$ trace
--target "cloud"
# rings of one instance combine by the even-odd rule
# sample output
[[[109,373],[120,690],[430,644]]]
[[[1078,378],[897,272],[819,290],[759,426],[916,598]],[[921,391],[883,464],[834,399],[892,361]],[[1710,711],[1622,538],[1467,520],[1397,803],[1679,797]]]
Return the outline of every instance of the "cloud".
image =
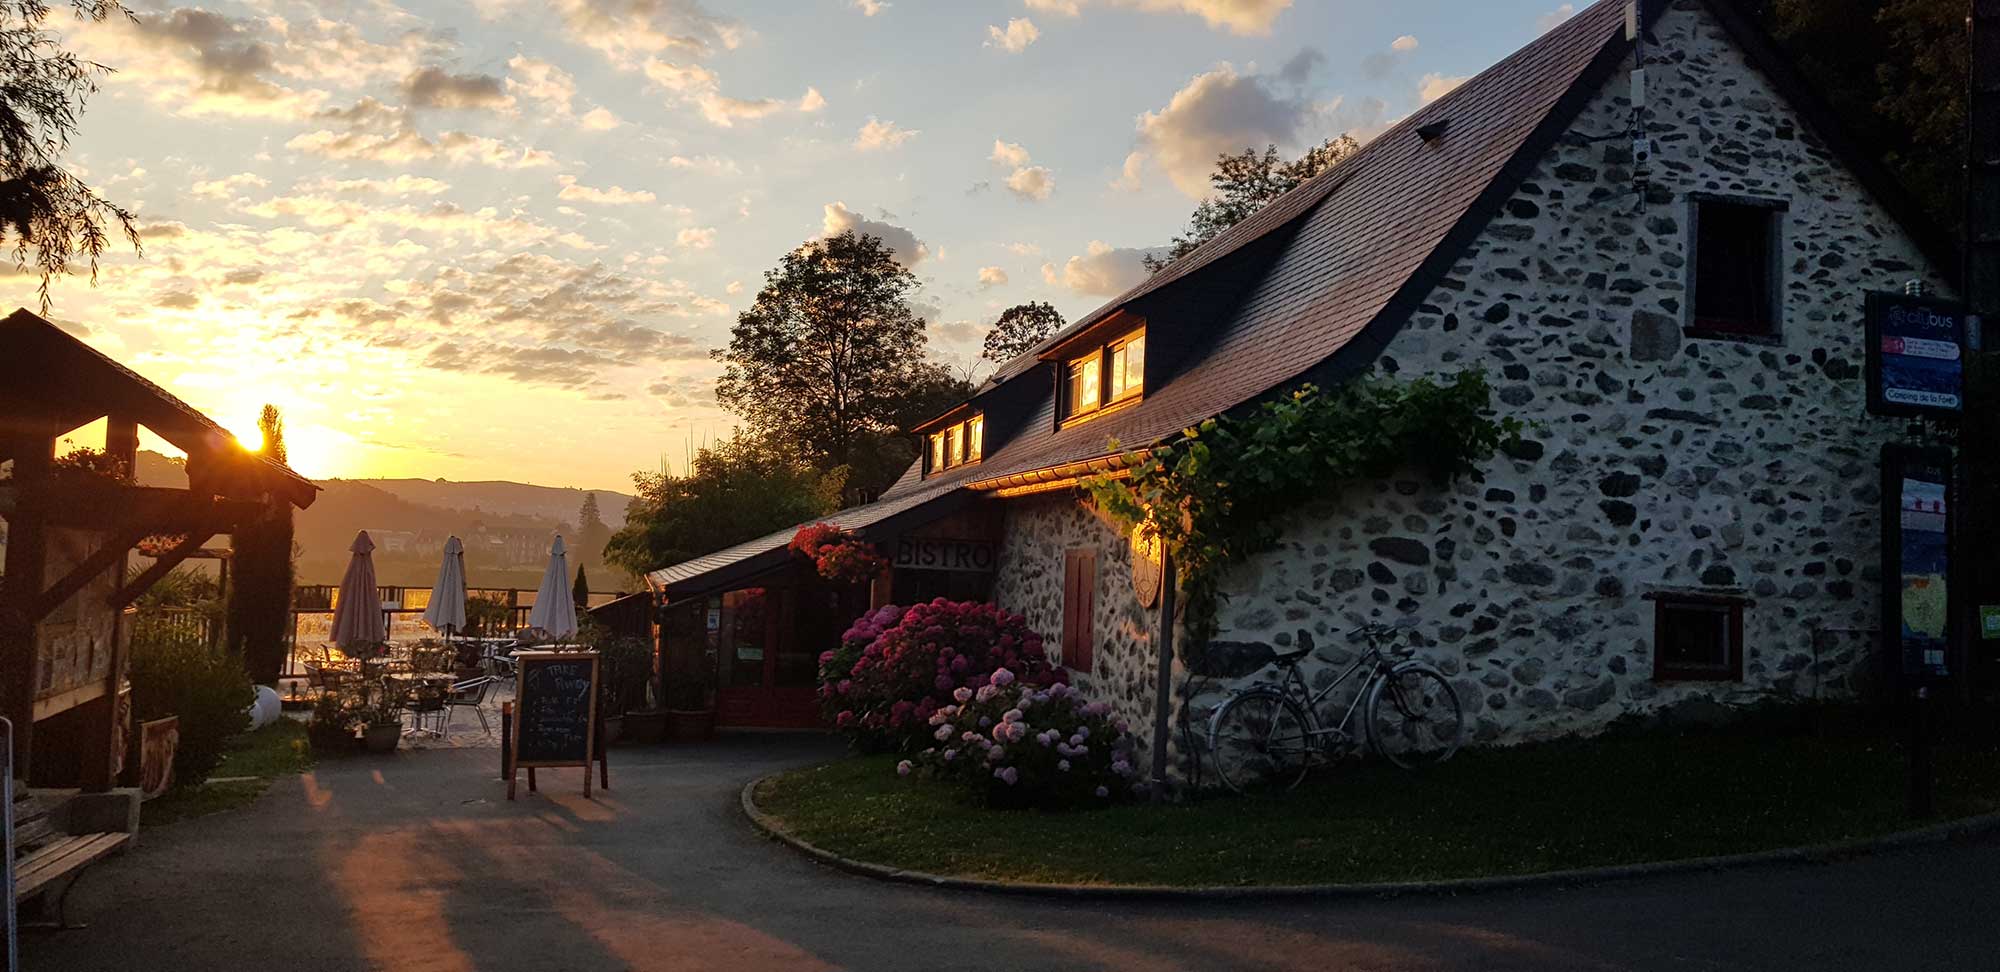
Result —
[[[627,205],[651,203],[656,200],[655,193],[643,190],[628,190],[615,185],[608,188],[598,188],[582,185],[574,176],[565,174],[557,176],[557,181],[562,187],[558,194],[558,198],[566,201],[583,202],[605,205]]]
[[[359,179],[343,180],[323,179],[305,186],[312,191],[360,194],[387,195],[438,195],[451,188],[448,183],[436,179],[403,174],[390,179]]]
[[[1108,6],[1160,13],[1181,13],[1199,16],[1211,27],[1245,35],[1267,34],[1277,17],[1292,6],[1292,0],[1104,0]],[[1092,0],[1027,0],[1027,7],[1032,10],[1074,17]]]
[[[930,254],[927,248],[910,230],[890,223],[868,219],[847,208],[843,202],[837,201],[825,205],[823,209],[822,236],[829,237],[848,231],[876,237],[893,250],[897,261],[907,268],[913,268]]]
[[[641,68],[647,78],[662,88],[676,95],[683,101],[695,105],[706,119],[718,127],[732,127],[739,121],[755,120],[788,110],[818,111],[826,102],[813,87],[795,103],[772,98],[746,99],[721,94],[719,75],[703,66],[692,62],[671,62],[649,58]]]
[[[1029,166],[1014,170],[1005,181],[1006,187],[1019,198],[1034,201],[1046,200],[1054,189],[1054,179],[1050,170],[1042,166]]]
[[[1413,35],[1401,35],[1391,43],[1391,50],[1398,52],[1407,52],[1416,50],[1419,46],[1419,40]]]
[[[246,214],[272,220],[291,220],[310,228],[351,233],[385,233],[403,237],[415,232],[438,237],[445,246],[466,240],[480,246],[525,247],[558,244],[581,250],[600,249],[599,245],[573,233],[565,233],[522,214],[504,214],[493,206],[470,211],[452,203],[440,201],[424,205],[389,205],[313,193],[273,197],[239,209]]]
[[[200,305],[200,299],[193,294],[185,291],[177,291],[164,294],[155,301],[156,306],[169,309],[182,310],[191,309]]]
[[[578,120],[580,127],[592,131],[606,131],[620,126],[622,122],[612,111],[599,105],[580,116]]]
[[[270,181],[253,173],[244,172],[214,180],[195,182],[190,190],[191,195],[219,199],[229,199],[244,189],[268,187]]]
[[[612,63],[628,69],[638,68],[647,57],[669,52],[682,56],[703,57],[719,49],[732,49],[739,45],[744,32],[733,20],[710,13],[696,0],[554,0],[552,5],[575,40],[604,54]]]
[[[1575,6],[1571,3],[1564,3],[1551,11],[1539,17],[1537,21],[1537,27],[1539,31],[1546,32],[1566,20],[1575,13]]]
[[[1040,246],[1030,243],[1017,241],[1006,244],[1005,248],[1014,255],[1027,257],[1040,255],[1043,251]]]
[[[866,17],[874,17],[889,8],[891,4],[878,0],[852,0],[850,6],[858,10]]]
[[[981,289],[987,289],[992,287],[1006,285],[1009,281],[1009,277],[1004,268],[997,266],[981,267],[978,273],[978,282]]]
[[[419,70],[406,78],[402,87],[402,93],[408,104],[413,107],[443,109],[482,109],[505,110],[513,107],[514,102],[501,78],[484,74],[454,74],[432,65]]]
[[[326,129],[297,135],[284,144],[291,150],[335,159],[403,163],[430,161],[477,164],[500,169],[520,169],[552,166],[555,158],[548,152],[461,131],[445,131],[434,138],[422,135],[405,109],[388,106],[370,96],[346,108],[327,109],[314,117],[340,125],[343,130]]]
[[[673,155],[666,160],[669,167],[677,169],[706,172],[714,174],[736,174],[740,172],[740,168],[734,160],[724,157],[712,155],[687,156]]]
[[[1427,73],[1419,81],[1419,95],[1421,104],[1427,104],[1449,93],[1467,80],[1469,76],[1448,77],[1437,73]]]
[[[1028,164],[1031,156],[1024,147],[1017,143],[1010,143],[997,139],[989,157],[991,161],[1005,166],[1017,168]]]
[[[1113,297],[1123,293],[1144,280],[1150,274],[1143,264],[1147,255],[1160,256],[1167,252],[1166,248],[1115,248],[1100,240],[1094,240],[1089,243],[1085,254],[1070,257],[1060,269],[1053,263],[1045,263],[1042,268],[1044,280],[1051,285],[1062,285],[1078,295]]]
[[[989,37],[984,46],[998,48],[1009,53],[1021,53],[1039,38],[1040,32],[1029,18],[1014,18],[1009,20],[1004,29],[998,26],[988,26],[987,30]]]
[[[1047,167],[1030,165],[1030,154],[1022,145],[996,139],[989,158],[992,162],[1012,170],[1003,184],[1019,198],[1031,201],[1041,201],[1048,198],[1055,186],[1053,174]]]
[[[706,249],[711,248],[716,238],[717,232],[714,227],[693,227],[681,229],[677,235],[677,241],[681,246],[693,249]]]
[[[115,16],[79,31],[78,46],[83,55],[121,68],[114,80],[144,82],[147,95],[183,114],[291,118],[312,110],[326,98],[326,92],[287,86],[280,70],[285,36],[267,20],[233,17],[197,8],[176,8],[134,19]]]
[[[853,146],[860,151],[881,151],[896,148],[921,133],[916,130],[899,128],[893,121],[884,121],[871,117],[858,134]]]
[[[1218,156],[1273,144],[1293,144],[1318,109],[1302,92],[1281,90],[1263,76],[1241,73],[1226,63],[1195,77],[1174,94],[1164,109],[1142,113],[1137,122],[1138,137],[1146,154],[1158,162],[1178,189],[1191,198],[1202,199],[1210,192],[1209,177]],[[1136,169],[1129,157],[1125,167],[1128,178]]]
[[[1110,187],[1116,191],[1135,192],[1143,187],[1143,167],[1146,157],[1144,151],[1135,151],[1128,154],[1122,163],[1120,175],[1112,180]]]

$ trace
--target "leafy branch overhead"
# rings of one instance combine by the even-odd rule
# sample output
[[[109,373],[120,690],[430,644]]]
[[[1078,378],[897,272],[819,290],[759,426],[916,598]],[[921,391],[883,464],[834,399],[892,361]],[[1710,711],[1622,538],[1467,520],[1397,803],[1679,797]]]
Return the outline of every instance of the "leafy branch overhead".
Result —
[[[1416,468],[1440,485],[1473,474],[1505,444],[1515,441],[1524,427],[1518,419],[1494,417],[1490,405],[1490,387],[1482,371],[1468,369],[1447,380],[1356,380],[1326,391],[1309,384],[1243,414],[1207,420],[1175,440],[1130,455],[1126,472],[1089,478],[1083,483],[1101,509],[1126,527],[1158,536],[1175,560],[1186,605],[1185,623],[1192,639],[1203,642],[1216,634],[1222,581],[1228,569],[1276,546],[1282,531],[1282,513],[1331,495],[1347,483],[1385,478],[1404,468]]]
[[[1030,302],[1009,308],[1001,314],[985,338],[981,358],[996,364],[1003,364],[1025,353],[1062,329],[1066,323],[1059,311],[1047,302]]]
[[[86,259],[95,281],[99,258],[116,232],[138,247],[139,239],[133,213],[102,198],[58,162],[75,136],[83,104],[97,89],[99,77],[110,69],[63,50],[58,33],[47,28],[51,5],[45,0],[0,0],[0,228],[10,239],[17,268],[37,267],[40,277],[39,297],[44,313],[50,306],[49,285],[56,276],[69,273],[72,260]],[[98,22],[117,16],[133,16],[118,0],[69,0],[78,20]]]

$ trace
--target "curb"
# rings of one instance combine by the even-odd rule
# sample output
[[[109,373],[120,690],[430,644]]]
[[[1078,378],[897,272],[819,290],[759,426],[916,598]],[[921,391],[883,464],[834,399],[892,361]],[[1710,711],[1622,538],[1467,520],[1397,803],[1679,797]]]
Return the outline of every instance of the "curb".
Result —
[[[1525,874],[1426,881],[1332,884],[1251,886],[1094,885],[1009,882],[949,876],[897,868],[848,858],[819,847],[788,833],[780,822],[756,806],[754,791],[777,773],[751,780],[740,792],[741,809],[752,824],[767,837],[787,845],[820,863],[868,878],[937,889],[1035,897],[1129,900],[1208,900],[1347,899],[1454,895],[1608,883],[1654,876],[1788,864],[1821,863],[1904,848],[1960,841],[2000,832],[2000,811],[1880,836],[1740,854]]]

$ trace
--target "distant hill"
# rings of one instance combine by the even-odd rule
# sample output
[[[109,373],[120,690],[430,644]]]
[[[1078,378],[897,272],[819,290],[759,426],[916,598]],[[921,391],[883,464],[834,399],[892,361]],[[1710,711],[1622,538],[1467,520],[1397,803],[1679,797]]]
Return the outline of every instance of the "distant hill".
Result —
[[[468,580],[473,587],[536,587],[546,562],[549,537],[560,531],[571,547],[570,566],[588,566],[594,591],[630,589],[632,580],[603,565],[601,550],[581,550],[575,522],[586,492],[597,493],[601,519],[613,530],[623,523],[625,509],[634,497],[622,493],[539,486],[500,481],[464,483],[413,479],[332,479],[318,483],[323,488],[313,505],[295,518],[295,538],[300,550],[298,583],[336,585],[345,571],[355,533],[368,529],[377,548],[373,556],[379,584],[426,587],[434,580],[445,537],[456,535],[465,543]],[[141,485],[185,488],[186,476],[179,460],[141,450],[135,475]]]

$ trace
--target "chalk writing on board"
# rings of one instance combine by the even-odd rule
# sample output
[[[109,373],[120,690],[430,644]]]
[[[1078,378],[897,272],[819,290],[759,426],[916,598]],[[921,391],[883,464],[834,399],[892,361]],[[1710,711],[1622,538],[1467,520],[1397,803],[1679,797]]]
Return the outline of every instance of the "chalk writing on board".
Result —
[[[531,658],[522,660],[519,691],[517,765],[586,765],[590,760],[592,701],[595,697],[596,655],[590,654],[556,658]]]

